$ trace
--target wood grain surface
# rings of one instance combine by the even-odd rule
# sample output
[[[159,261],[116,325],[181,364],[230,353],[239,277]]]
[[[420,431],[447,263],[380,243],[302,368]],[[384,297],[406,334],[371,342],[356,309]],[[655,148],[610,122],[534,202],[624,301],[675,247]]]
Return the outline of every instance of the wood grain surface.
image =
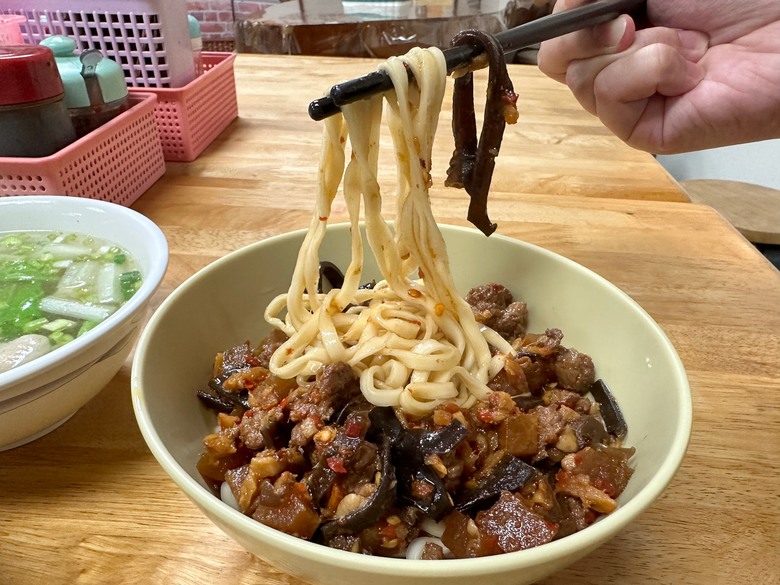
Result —
[[[659,322],[678,350],[691,380],[694,409],[693,435],[683,465],[663,496],[633,525],[591,555],[543,582],[547,585],[741,584],[770,585],[780,583],[780,275],[736,230],[708,206],[685,203],[679,188],[650,156],[625,147],[575,104],[566,90],[528,66],[516,66],[511,71],[522,100],[523,121],[508,132],[488,208],[501,233],[537,244],[573,259],[610,280],[635,299]],[[130,359],[102,393],[56,431],[26,446],[0,453],[0,581],[3,585],[72,584],[238,584],[297,585],[301,583],[251,556],[212,525],[180,492],[149,453],[136,425],[129,397]],[[313,201],[320,126],[306,118],[305,105],[330,84],[364,73],[374,64],[344,60],[240,55],[236,67],[240,118],[193,164],[169,164],[167,174],[133,206],[160,224],[170,243],[170,266],[154,306],[192,273],[222,255],[266,236],[306,226]],[[462,193],[436,186],[431,193],[435,215],[443,223],[465,224],[467,202]],[[434,171],[443,172],[450,149],[442,126]]]
[[[759,244],[780,245],[780,190],[764,186],[738,181],[711,179],[694,179],[682,182],[682,186],[691,201],[711,206],[723,215],[725,219],[750,241]]]

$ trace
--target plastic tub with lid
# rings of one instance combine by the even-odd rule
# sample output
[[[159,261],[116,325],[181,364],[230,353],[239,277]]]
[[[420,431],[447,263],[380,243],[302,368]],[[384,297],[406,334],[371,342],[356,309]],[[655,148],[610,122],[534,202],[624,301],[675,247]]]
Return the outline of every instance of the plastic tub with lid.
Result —
[[[107,58],[97,49],[89,49],[77,54],[75,40],[67,36],[53,35],[44,39],[40,44],[52,49],[65,91],[64,100],[69,112],[78,137],[88,134],[124,111],[129,107],[127,86],[121,66],[114,61]]]
[[[52,51],[47,47],[28,45],[8,45],[0,47],[0,91],[0,129],[0,157],[44,157],[55,153],[75,140],[76,135],[63,99],[64,91]]]

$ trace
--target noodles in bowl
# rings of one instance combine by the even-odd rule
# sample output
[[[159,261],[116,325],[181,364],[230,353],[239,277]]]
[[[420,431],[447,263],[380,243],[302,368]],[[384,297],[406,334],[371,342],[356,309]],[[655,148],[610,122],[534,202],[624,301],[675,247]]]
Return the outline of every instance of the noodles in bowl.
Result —
[[[427,540],[421,553],[427,558],[486,556],[537,546],[584,528],[602,514],[612,512],[633,471],[627,462],[634,451],[621,445],[625,430],[619,408],[611,401],[594,402],[582,395],[597,387],[591,358],[561,344],[560,329],[528,334],[526,305],[501,284],[485,283],[463,297],[454,284],[444,239],[434,219],[429,200],[432,143],[444,93],[447,66],[439,49],[415,50],[382,66],[393,81],[395,92],[344,107],[344,116],[327,121],[318,202],[297,259],[289,291],[269,303],[264,318],[276,331],[254,348],[247,342],[217,354],[210,392],[199,392],[202,401],[220,411],[218,432],[206,436],[198,470],[239,511],[289,534],[350,551],[389,556],[415,554],[418,536]],[[320,250],[340,176],[350,216],[350,261],[338,286],[322,293]],[[398,172],[396,223],[383,219],[380,185],[376,182],[381,105],[386,97]],[[367,287],[363,280],[364,233],[382,278]],[[351,143],[351,160],[344,171],[346,139]],[[361,202],[365,216],[363,230],[359,222]]]
[[[411,576],[430,583],[466,583],[482,577],[500,583],[532,582],[576,559],[613,535],[659,494],[679,463],[681,437],[686,436],[684,385],[678,361],[662,333],[632,301],[593,274],[561,258],[514,240],[434,224],[425,192],[429,181],[426,139],[405,141],[412,149],[399,149],[398,161],[411,169],[401,176],[395,225],[381,220],[373,148],[376,132],[372,125],[355,136],[344,190],[351,216],[350,225],[326,226],[340,176],[327,161],[341,156],[346,135],[335,121],[329,129],[321,178],[323,187],[309,231],[266,240],[214,263],[175,291],[151,319],[139,348],[133,372],[134,404],[143,435],[167,472],[216,523],[254,553],[307,580],[324,583],[359,582],[392,583]],[[575,390],[564,380],[547,380],[532,392],[514,394],[495,386],[508,366],[556,361],[551,355],[573,356],[555,331],[558,326],[593,362],[615,392],[629,429],[625,439],[607,431],[583,447],[570,425],[570,443],[544,439],[542,469],[532,467],[543,443],[537,439],[534,453],[502,443],[500,424],[559,410],[579,420],[601,416],[595,401],[580,402],[596,377],[582,379]],[[636,469],[622,494],[611,499],[622,507],[586,529],[566,537],[540,510],[548,504],[554,508],[558,492],[549,480],[554,465],[570,455],[568,472],[576,471],[578,451],[620,449],[622,475],[630,475],[622,442],[637,449],[630,466]],[[501,336],[488,313],[463,298],[465,291],[499,281],[515,296],[504,308],[521,300],[529,303],[527,330],[516,336]],[[454,556],[503,555],[433,562],[358,556],[348,550],[392,557],[405,554],[415,536],[435,533],[438,520],[456,537],[441,540]],[[535,525],[532,549],[491,538],[501,517]],[[641,392],[657,385],[668,402],[661,410],[676,424],[657,430],[646,417],[654,401]],[[330,291],[318,292],[321,259],[344,268],[344,283]],[[345,393],[326,405],[322,402],[324,378],[338,378]],[[452,470],[466,465],[465,452],[481,442],[483,458],[458,477]],[[427,86],[421,85],[400,101],[417,111]],[[195,388],[203,390],[201,397],[220,412],[216,417],[191,397]],[[490,482],[505,470],[513,482],[524,474],[522,485]],[[273,325],[270,336],[256,346],[241,342],[267,331]],[[603,324],[616,328],[603,340],[592,334]],[[359,192],[365,206],[365,224],[358,223]],[[483,488],[484,498],[468,498],[469,487]],[[364,102],[355,107],[378,113],[379,105]],[[206,449],[196,466],[196,453],[205,435]],[[654,370],[634,380],[650,359]],[[431,438],[434,449],[413,449]],[[437,57],[427,52],[421,61],[436,63]],[[596,519],[596,505],[582,519]],[[362,254],[366,240],[375,254]],[[461,552],[446,543],[464,542]],[[214,496],[216,487],[224,493],[224,502]]]
[[[267,307],[266,319],[290,338],[271,359],[271,371],[282,379],[314,375],[323,364],[342,360],[360,372],[362,392],[372,404],[402,408],[414,414],[429,413],[445,399],[467,407],[486,397],[491,361],[489,347],[470,309],[453,285],[446,248],[432,214],[428,197],[432,146],[444,92],[446,66],[441,50],[414,50],[405,57],[388,61],[384,66],[394,83],[395,92],[387,95],[389,120],[399,169],[395,233],[382,217],[380,187],[376,180],[382,96],[344,107],[344,116],[328,120],[322,160],[320,193],[309,231],[301,249],[290,290]],[[352,219],[352,256],[342,287],[325,295],[314,295],[319,279],[319,246],[343,170],[346,135],[352,143],[352,157],[344,176],[344,196]],[[362,288],[363,241],[357,225],[362,195],[365,212],[365,232],[383,279],[376,287]],[[367,358],[382,355],[381,365]],[[412,282],[412,273],[425,279]],[[411,84],[407,71],[418,81]],[[286,308],[285,320],[277,315]]]
[[[164,301],[151,317],[138,345],[132,371],[133,403],[138,423],[149,448],[172,480],[219,527],[249,551],[284,571],[312,583],[372,582],[381,585],[393,585],[406,578],[425,583],[468,585],[477,581],[507,584],[533,583],[573,562],[630,525],[661,495],[682,460],[690,431],[691,399],[685,372],[672,345],[657,324],[631,299],[596,274],[560,256],[521,241],[496,234],[488,238],[475,230],[450,226],[440,226],[450,253],[456,287],[464,292],[483,283],[499,281],[529,305],[529,331],[560,327],[568,344],[591,356],[599,376],[608,382],[629,427],[624,443],[637,449],[630,462],[635,471],[623,494],[617,498],[618,509],[581,531],[532,549],[488,557],[439,561],[415,561],[354,554],[290,536],[232,508],[215,495],[212,481],[205,480],[197,467],[205,436],[214,432],[216,416],[193,397],[194,389],[205,389],[216,353],[269,332],[261,308],[287,289],[304,232],[296,232],[270,238],[226,256],[188,279]],[[348,224],[330,225],[321,244],[321,255],[343,267],[349,263],[350,236]],[[380,276],[374,258],[367,255],[363,271],[367,282]]]

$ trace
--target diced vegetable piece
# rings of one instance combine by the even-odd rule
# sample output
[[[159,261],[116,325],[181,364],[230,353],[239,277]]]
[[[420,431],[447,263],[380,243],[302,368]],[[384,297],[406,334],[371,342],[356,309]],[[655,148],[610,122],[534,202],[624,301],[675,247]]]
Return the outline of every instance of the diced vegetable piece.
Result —
[[[64,318],[60,318],[50,322],[42,326],[41,328],[52,333],[58,331],[72,327],[75,323],[75,322]]]
[[[495,537],[499,552],[511,552],[531,548],[551,541],[555,537],[558,527],[527,508],[520,498],[510,492],[504,491],[497,502],[489,509],[477,514],[475,522],[481,534]]]
[[[45,324],[49,323],[48,319],[44,317],[39,318],[31,320],[22,325],[21,329],[23,334],[27,334],[34,333],[40,329]]]
[[[40,309],[48,313],[57,314],[76,319],[82,319],[99,322],[104,320],[116,310],[116,306],[106,305],[92,305],[54,297],[46,297],[40,300]]]
[[[319,515],[304,484],[288,478],[290,472],[286,472],[287,476],[282,477],[288,481],[278,481],[275,486],[267,478],[261,481],[258,489],[257,504],[252,517],[266,525],[299,538],[308,539],[312,537],[319,525],[320,521]]]
[[[467,558],[482,557],[502,552],[498,547],[497,537],[483,534],[470,517],[454,509],[444,520],[445,528],[441,538],[442,542],[453,553],[456,558]]]
[[[102,264],[97,280],[97,300],[101,303],[109,303],[117,304],[121,303],[123,299],[123,295],[120,284],[120,278],[119,267],[112,263]]]
[[[96,261],[85,261],[83,262],[74,262],[68,267],[57,285],[57,295],[69,298],[75,298],[84,294],[84,293],[94,289],[100,266]]]
[[[62,242],[60,243],[52,243],[47,245],[42,248],[41,253],[43,257],[51,258],[56,260],[69,259],[73,259],[84,256],[88,256],[91,251],[89,247]]]
[[[48,337],[52,344],[57,347],[66,343],[73,340],[74,338],[73,336],[61,330],[52,333]]]
[[[81,325],[76,335],[78,337],[89,331],[99,324],[97,321],[84,320]]]
[[[122,294],[125,300],[129,300],[140,287],[142,283],[142,278],[139,271],[129,271],[121,274],[119,278],[120,286]]]
[[[511,415],[500,424],[498,435],[498,439],[500,448],[515,456],[531,456],[536,454],[539,449],[539,418],[534,414],[529,414],[520,413]]]

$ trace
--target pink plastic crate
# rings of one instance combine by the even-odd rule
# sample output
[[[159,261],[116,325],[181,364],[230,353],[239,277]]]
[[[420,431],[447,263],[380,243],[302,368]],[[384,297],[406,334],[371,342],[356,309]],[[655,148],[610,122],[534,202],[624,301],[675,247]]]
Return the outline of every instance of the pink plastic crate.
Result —
[[[97,49],[118,63],[123,69],[128,86],[141,87],[182,87],[193,79],[195,75],[187,15],[187,4],[182,0],[0,0],[0,13],[24,15],[26,22],[21,22],[21,33],[26,43],[37,44],[48,35],[59,34],[71,37],[76,43],[79,52],[86,49]]]
[[[234,53],[203,52],[202,56],[204,73],[182,88],[130,88],[131,93],[143,91],[155,94],[158,98],[155,113],[165,160],[170,161],[188,162],[196,159],[205,149],[238,115],[235,81],[233,67],[235,57]]]
[[[132,107],[107,123],[49,157],[33,158],[0,157],[0,196],[19,195],[68,195],[102,200],[129,206],[165,173],[165,164],[154,114],[156,99],[154,95],[137,93],[131,96]]]
[[[4,45],[23,44],[24,40],[20,28],[20,23],[26,21],[24,17],[17,15],[0,15],[0,45]]]

